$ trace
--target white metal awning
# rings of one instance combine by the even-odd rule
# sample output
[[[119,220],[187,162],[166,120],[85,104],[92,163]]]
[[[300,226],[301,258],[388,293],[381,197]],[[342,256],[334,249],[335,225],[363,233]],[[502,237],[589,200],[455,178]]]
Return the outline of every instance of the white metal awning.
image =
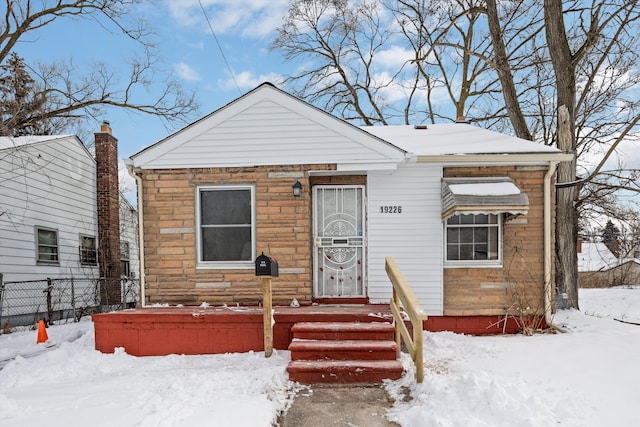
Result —
[[[497,214],[508,213],[514,215],[526,214],[528,212],[529,202],[527,195],[508,177],[478,177],[474,178],[442,178],[442,218],[445,219],[455,214]]]

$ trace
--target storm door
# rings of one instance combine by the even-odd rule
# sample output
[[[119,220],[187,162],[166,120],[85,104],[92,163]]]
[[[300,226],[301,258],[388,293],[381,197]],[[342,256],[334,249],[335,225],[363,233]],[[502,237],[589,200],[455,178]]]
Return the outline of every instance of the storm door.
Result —
[[[364,186],[318,186],[314,187],[314,298],[338,298],[361,297],[366,296],[365,272],[365,231]]]

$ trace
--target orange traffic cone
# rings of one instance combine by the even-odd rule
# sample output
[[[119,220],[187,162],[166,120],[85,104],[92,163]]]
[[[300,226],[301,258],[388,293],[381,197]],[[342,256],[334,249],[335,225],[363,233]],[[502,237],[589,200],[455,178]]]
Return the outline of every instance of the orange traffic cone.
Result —
[[[46,342],[48,340],[48,336],[46,330],[45,325],[43,320],[40,320],[38,326],[37,340],[37,344]]]

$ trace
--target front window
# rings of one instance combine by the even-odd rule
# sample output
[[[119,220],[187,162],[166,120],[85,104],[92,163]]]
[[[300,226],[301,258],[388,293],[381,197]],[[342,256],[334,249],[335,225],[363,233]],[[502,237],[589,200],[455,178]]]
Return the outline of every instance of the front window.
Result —
[[[96,239],[95,237],[80,235],[80,242],[79,251],[80,261],[82,265],[97,265],[97,260]]]
[[[469,265],[486,264],[495,265],[500,263],[501,255],[500,245],[501,241],[501,218],[493,214],[456,214],[447,219],[445,224],[446,238],[446,260],[449,265],[455,265],[460,264]]]
[[[56,264],[59,262],[58,249],[58,240],[57,236],[58,234],[56,230],[36,227],[37,251],[37,263],[48,264]]]
[[[252,186],[216,186],[198,188],[199,250],[199,263],[224,263],[253,262],[254,254],[254,190]]]

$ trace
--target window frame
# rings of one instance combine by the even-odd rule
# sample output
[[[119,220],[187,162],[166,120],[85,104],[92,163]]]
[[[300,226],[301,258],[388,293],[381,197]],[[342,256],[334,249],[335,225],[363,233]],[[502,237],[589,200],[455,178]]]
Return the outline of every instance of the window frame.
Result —
[[[97,238],[94,236],[83,234],[79,234],[79,261],[81,266],[97,266],[98,264],[97,242]],[[83,243],[83,239],[93,239],[93,261],[87,261],[82,257],[85,253]]]
[[[445,268],[498,268],[503,266],[503,245],[504,223],[504,217],[502,214],[488,213],[460,213],[444,219],[443,224],[443,259]],[[450,228],[469,228],[473,229],[480,228],[497,228],[497,259],[475,260],[448,260],[448,249],[447,230]],[[472,215],[476,216],[481,215],[495,216],[497,220],[495,224],[488,223],[486,224],[448,224],[448,220],[457,215]]]
[[[60,265],[60,251],[59,234],[58,230],[53,228],[40,226],[35,226],[35,256],[37,265]],[[41,230],[44,231],[49,231],[54,233],[55,241],[55,245],[51,245],[40,243],[39,235]],[[40,254],[41,256],[40,248],[41,246],[46,247],[51,247],[55,248],[55,260],[45,260],[41,259]]]
[[[256,255],[256,202],[255,185],[251,184],[226,184],[222,185],[200,185],[196,187],[195,195],[196,203],[196,213],[195,211],[197,229],[196,234],[196,268],[201,269],[251,269],[255,267],[254,262]],[[251,222],[250,226],[251,238],[251,255],[249,260],[225,261],[207,261],[203,260],[203,254],[202,241],[203,243],[202,231],[203,227],[201,215],[201,193],[207,191],[229,191],[244,190],[250,192],[251,204],[251,210],[250,214]]]

